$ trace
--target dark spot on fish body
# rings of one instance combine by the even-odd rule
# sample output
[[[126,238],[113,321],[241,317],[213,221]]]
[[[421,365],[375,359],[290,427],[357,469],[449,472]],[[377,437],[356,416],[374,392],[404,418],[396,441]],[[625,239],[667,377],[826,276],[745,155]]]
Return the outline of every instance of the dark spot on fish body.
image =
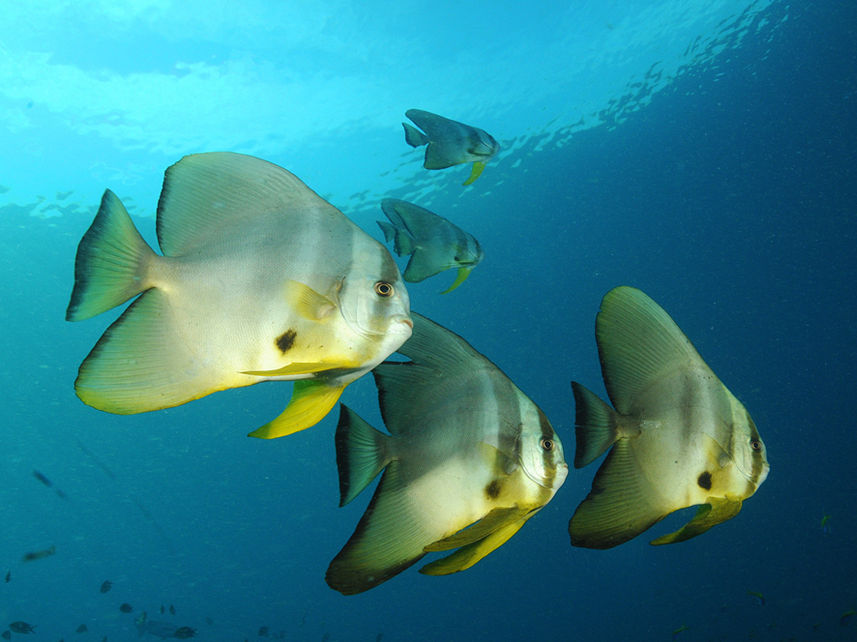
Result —
[[[285,354],[294,344],[296,336],[296,331],[293,329],[289,329],[278,337],[275,339],[275,344],[282,354]]]
[[[712,485],[711,475],[708,471],[704,471],[703,473],[699,475],[697,482],[700,487],[706,490],[710,490]]]
[[[494,479],[486,486],[485,491],[486,495],[489,499],[493,500],[498,498],[501,492],[502,488],[502,484],[499,479]]]

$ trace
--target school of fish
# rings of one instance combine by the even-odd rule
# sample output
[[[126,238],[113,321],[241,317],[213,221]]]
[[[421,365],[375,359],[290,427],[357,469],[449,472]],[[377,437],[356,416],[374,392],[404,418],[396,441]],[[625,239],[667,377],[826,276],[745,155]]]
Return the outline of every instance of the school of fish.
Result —
[[[278,438],[314,426],[333,409],[348,384],[372,371],[386,432],[379,431],[342,403],[335,439],[341,506],[353,501],[379,474],[381,479],[351,538],[330,563],[325,579],[332,588],[348,595],[371,590],[432,553],[447,552],[419,569],[425,574],[440,575],[466,570],[503,544],[552,499],[569,474],[562,443],[543,411],[498,368],[459,335],[412,311],[405,282],[419,282],[455,267],[458,275],[443,294],[459,288],[485,255],[477,239],[447,219],[406,200],[383,199],[379,227],[397,255],[410,257],[402,274],[389,251],[285,169],[258,158],[225,151],[188,155],[167,169],[157,209],[158,255],[143,239],[119,198],[108,189],[77,251],[68,321],[86,320],[132,300],[83,360],[74,387],[81,401],[106,413],[133,414],[176,406],[221,390],[272,380],[292,381],[291,399],[281,414],[248,434],[260,438]],[[571,383],[576,409],[574,467],[584,467],[609,451],[568,525],[572,546],[606,549],[627,542],[676,510],[699,505],[696,515],[682,529],[651,541],[657,545],[685,541],[736,515],[770,471],[765,446],[747,410],[718,379],[669,315],[642,291],[622,285],[606,293],[596,318],[596,341],[610,406],[578,382]],[[434,170],[474,163],[465,185],[472,185],[501,147],[486,131],[420,109],[406,111],[405,142],[413,147],[426,146],[424,168]],[[159,625],[142,615],[141,632]],[[387,360],[396,351],[410,361]]]

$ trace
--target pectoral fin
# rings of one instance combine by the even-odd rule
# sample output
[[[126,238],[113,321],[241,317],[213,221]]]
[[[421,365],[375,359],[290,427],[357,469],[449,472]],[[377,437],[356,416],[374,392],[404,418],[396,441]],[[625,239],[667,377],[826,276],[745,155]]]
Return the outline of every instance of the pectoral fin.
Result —
[[[701,505],[694,517],[683,527],[679,530],[651,541],[651,545],[660,545],[680,542],[687,540],[703,533],[712,527],[737,515],[741,508],[742,502],[739,498],[728,497],[724,498],[709,498],[708,503]]]
[[[473,162],[472,171],[469,178],[462,184],[465,186],[469,185],[476,181],[483,171],[485,167],[485,163],[480,161]]]
[[[339,399],[345,386],[334,386],[318,380],[307,379],[295,381],[292,397],[290,402],[284,411],[277,418],[252,432],[248,436],[266,439],[272,439],[291,434],[313,426],[326,416]]]
[[[286,297],[289,302],[300,315],[306,319],[313,321],[319,321],[325,319],[335,310],[337,306],[335,302],[304,284],[293,280],[288,280],[286,284]]]
[[[473,268],[471,267],[461,267],[458,271],[455,281],[451,284],[449,288],[441,292],[441,294],[449,293],[454,290],[465,281],[468,277]]]

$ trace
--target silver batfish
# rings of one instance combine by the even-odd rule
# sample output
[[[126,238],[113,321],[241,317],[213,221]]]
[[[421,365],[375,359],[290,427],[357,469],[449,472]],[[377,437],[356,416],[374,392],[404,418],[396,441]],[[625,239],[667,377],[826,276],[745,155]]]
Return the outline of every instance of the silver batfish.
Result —
[[[251,434],[257,437],[274,438],[313,426],[329,412],[346,386],[386,358],[411,335],[407,289],[389,252],[285,169],[257,158],[233,153],[208,153],[187,156],[167,170],[157,210],[157,236],[163,256],[156,254],[141,237],[120,200],[107,189],[94,221],[79,244],[75,266],[75,284],[65,318],[74,321],[85,320],[140,295],[105,332],[80,368],[75,387],[79,398],[93,407],[122,415],[176,406],[223,389],[245,386],[268,380],[295,380],[291,402],[280,416]]]
[[[572,383],[576,403],[577,467],[585,466],[613,446],[595,477],[588,497],[579,505],[569,524],[572,545],[593,548],[610,548],[639,535],[667,515],[686,506],[701,505],[695,516],[682,529],[651,541],[656,545],[684,541],[738,514],[744,500],[753,495],[769,474],[766,448],[749,413],[714,374],[668,314],[642,291],[624,286],[606,293],[596,320],[596,335],[605,385],[615,410],[581,385]]]
[[[511,538],[523,524],[549,502],[564,481],[568,471],[560,441],[543,412],[494,365],[459,336],[415,313],[413,337],[398,350],[410,358],[410,362],[386,362],[374,369],[382,415],[390,436],[373,428],[343,404],[336,439],[342,505],[347,504],[384,470],[372,500],[350,539],[329,566],[326,577],[329,586],[345,594],[356,594],[378,585],[412,565],[429,552],[458,550],[421,568],[421,572],[435,576],[465,570]]]

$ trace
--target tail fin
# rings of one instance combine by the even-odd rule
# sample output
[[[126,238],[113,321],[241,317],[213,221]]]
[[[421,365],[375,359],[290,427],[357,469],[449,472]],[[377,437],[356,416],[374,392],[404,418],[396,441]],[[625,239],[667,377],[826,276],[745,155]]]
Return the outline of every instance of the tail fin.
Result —
[[[396,228],[391,224],[387,222],[383,221],[375,221],[379,226],[383,232],[385,238],[385,242],[389,243],[395,240],[396,234]]]
[[[421,131],[409,124],[403,122],[402,124],[404,128],[406,142],[413,147],[418,147],[427,144],[429,141],[428,137]]]
[[[346,505],[364,489],[380,472],[389,462],[386,453],[386,443],[389,437],[374,428],[349,408],[341,404],[340,418],[335,437],[336,450],[340,484],[341,506]]]
[[[145,274],[149,261],[157,256],[139,234],[121,201],[111,190],[105,190],[99,210],[92,224],[83,237],[78,247],[75,264],[75,281],[65,318],[70,321],[79,321],[92,317],[117,306],[147,289]]]
[[[577,382],[572,382],[572,387],[575,399],[576,415],[575,419],[576,429],[576,448],[574,464],[577,469],[585,466],[598,457],[617,440],[616,412],[596,395]]]

